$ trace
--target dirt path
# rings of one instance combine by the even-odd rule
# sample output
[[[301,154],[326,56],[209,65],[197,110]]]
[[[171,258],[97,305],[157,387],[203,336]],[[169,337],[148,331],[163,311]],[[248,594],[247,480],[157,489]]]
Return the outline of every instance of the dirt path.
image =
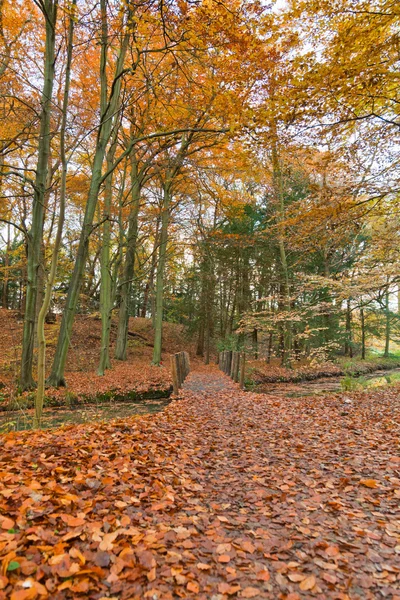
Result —
[[[161,414],[99,425],[83,426],[36,435],[9,434],[0,460],[0,513],[12,519],[1,526],[15,532],[0,534],[0,551],[5,577],[0,579],[0,600],[10,597],[11,590],[22,591],[21,584],[31,578],[42,595],[28,597],[75,598],[153,599],[196,598],[203,600],[224,600],[235,597],[292,600],[307,598],[400,600],[400,480],[399,433],[400,401],[396,390],[387,390],[345,401],[339,397],[287,399],[244,393],[216,369],[190,374],[181,399],[174,402]],[[20,568],[7,572],[8,561],[18,562]],[[15,596],[15,600],[23,600],[29,596]]]

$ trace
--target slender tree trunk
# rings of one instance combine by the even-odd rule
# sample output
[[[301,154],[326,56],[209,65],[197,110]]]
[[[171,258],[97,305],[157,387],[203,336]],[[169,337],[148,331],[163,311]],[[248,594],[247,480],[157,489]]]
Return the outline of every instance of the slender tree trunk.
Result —
[[[49,309],[56,275],[59,251],[61,244],[65,215],[66,186],[68,163],[66,156],[65,145],[65,138],[70,85],[73,44],[74,26],[74,10],[76,6],[76,0],[72,1],[72,10],[69,22],[67,48],[67,56],[61,126],[60,135],[60,153],[62,169],[60,191],[59,213],[56,236],[53,249],[49,275],[45,291],[43,303],[39,312],[37,327],[38,349],[38,382],[35,400],[35,409],[33,425],[34,428],[40,428],[41,424],[44,401],[45,383],[46,357],[45,319]]]
[[[363,307],[361,307],[360,310],[361,331],[361,359],[365,361],[366,351],[366,345],[365,324],[365,316]]]
[[[9,276],[10,258],[11,244],[11,240],[10,223],[7,226],[7,240],[5,253],[4,270],[3,286],[2,301],[2,307],[7,310],[8,307],[8,290]]]
[[[349,298],[346,305],[346,331],[345,350],[345,354],[352,358],[353,354],[352,343],[352,336],[351,303]]]
[[[113,85],[111,87],[110,97],[107,103],[107,81],[106,74],[108,41],[106,0],[101,0],[102,26],[102,44],[100,69],[101,89],[101,116],[92,170],[92,174],[75,264],[70,281],[66,304],[62,320],[52,369],[49,379],[49,384],[55,386],[66,385],[64,376],[66,360],[70,342],[75,314],[79,298],[79,294],[87,259],[89,241],[93,226],[93,221],[96,209],[102,178],[102,167],[107,145],[109,140],[119,101],[121,84],[121,77],[130,37],[129,31],[125,32],[116,66]]]
[[[272,330],[269,334],[268,341],[268,346],[266,362],[269,364],[270,364],[272,354],[273,338],[273,334]]]
[[[390,321],[389,298],[389,287],[387,287],[385,293],[385,344],[384,357],[387,358],[389,357],[390,349]]]
[[[281,266],[283,276],[284,302],[285,310],[287,314],[287,321],[282,325],[283,329],[283,340],[284,346],[282,354],[282,363],[290,367],[291,357],[292,335],[291,326],[289,321],[289,317],[291,309],[290,290],[289,272],[283,234],[279,230],[278,238],[278,242]],[[277,213],[278,217],[278,224],[282,223],[285,217],[284,194],[282,174],[278,148],[277,133],[275,121],[272,124],[272,147],[271,149],[274,186],[278,209]]]
[[[157,218],[156,225],[156,229],[151,259],[151,266],[148,280],[145,287],[143,302],[141,313],[141,317],[144,318],[146,317],[149,298],[153,299],[154,293],[154,276],[156,268],[157,262],[157,251],[159,244],[159,234],[160,220],[161,219]],[[153,319],[155,315],[155,310],[151,309],[151,315]],[[154,328],[154,322],[153,325]]]
[[[161,361],[162,347],[162,333],[163,311],[163,291],[166,260],[168,236],[168,229],[170,214],[170,205],[171,197],[170,184],[168,181],[164,184],[163,195],[163,203],[161,219],[161,227],[159,253],[157,268],[155,297],[156,301],[155,320],[155,331],[153,355],[153,364],[159,365]]]
[[[129,323],[129,309],[132,287],[132,282],[134,275],[138,225],[138,218],[140,203],[141,182],[138,177],[137,164],[134,154],[131,154],[131,184],[132,188],[131,195],[131,207],[129,216],[127,241],[123,274],[123,280],[120,286],[119,297],[120,301],[117,337],[115,351],[115,359],[125,361],[127,358],[127,346]]]
[[[40,266],[43,232],[44,205],[50,150],[51,130],[51,108],[55,69],[55,43],[58,0],[43,0],[43,11],[45,18],[45,43],[44,82],[41,99],[40,131],[38,149],[38,156],[33,200],[31,228],[27,237],[28,242],[27,251],[27,280],[23,335],[20,380],[20,384],[23,389],[28,389],[34,386],[32,370],[35,333],[36,302],[38,287],[38,277]]]
[[[400,314],[400,286],[399,284],[397,291],[397,313]]]
[[[100,359],[97,373],[101,376],[104,375],[106,369],[111,368],[110,355],[109,351],[111,323],[112,299],[112,280],[110,259],[111,249],[111,222],[112,192],[113,174],[111,173],[106,179],[104,192],[103,229],[101,255],[101,276],[100,299],[100,309],[102,325]],[[117,143],[117,124],[115,124],[112,142],[107,156],[106,167],[108,173],[114,162]]]

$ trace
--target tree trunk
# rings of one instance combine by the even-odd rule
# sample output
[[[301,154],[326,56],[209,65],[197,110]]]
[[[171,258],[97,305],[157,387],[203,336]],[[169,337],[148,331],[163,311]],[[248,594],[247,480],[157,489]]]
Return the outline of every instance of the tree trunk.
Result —
[[[44,206],[50,149],[51,110],[55,68],[55,41],[58,0],[43,0],[43,13],[45,17],[45,28],[46,32],[45,41],[44,82],[41,99],[40,131],[38,149],[38,156],[33,200],[31,228],[27,236],[27,280],[23,334],[20,379],[21,389],[28,389],[34,386],[32,371],[35,329],[36,303],[43,233]]]
[[[132,282],[134,275],[138,225],[138,216],[140,204],[141,181],[138,179],[137,164],[134,154],[132,152],[131,159],[131,206],[128,223],[128,232],[123,275],[123,280],[120,285],[119,296],[120,301],[118,327],[115,354],[115,359],[125,361],[127,358],[127,347],[129,319],[129,305],[131,296]]]
[[[352,341],[352,337],[351,314],[351,304],[349,298],[346,305],[346,329],[345,350],[345,354],[351,358],[353,357]]]
[[[62,320],[52,369],[49,379],[49,384],[57,387],[65,384],[64,374],[66,361],[79,294],[87,259],[89,241],[93,226],[93,221],[96,209],[102,178],[102,167],[107,145],[109,140],[119,101],[123,67],[130,36],[129,28],[123,38],[115,70],[114,80],[111,88],[110,97],[107,103],[107,80],[106,75],[108,38],[107,23],[106,0],[101,0],[102,26],[102,44],[100,69],[101,87],[101,116],[92,170],[92,174],[75,264],[70,281],[66,304]]]
[[[390,321],[389,298],[389,289],[387,286],[385,293],[385,318],[386,316],[385,323],[385,344],[384,357],[387,358],[389,357],[390,345]]]
[[[170,214],[170,205],[171,197],[170,184],[168,181],[164,184],[163,195],[163,203],[161,219],[161,224],[160,243],[157,268],[155,298],[156,302],[155,311],[155,331],[153,355],[153,364],[159,365],[161,361],[162,347],[162,333],[163,311],[163,290],[166,259],[168,236],[168,229]]]
[[[5,253],[4,268],[3,288],[2,297],[2,307],[7,310],[8,306],[8,290],[9,274],[10,260],[11,240],[10,223],[7,226],[7,240]]]
[[[113,174],[111,173],[106,179],[104,192],[103,229],[101,256],[101,276],[100,299],[100,309],[102,325],[100,359],[97,373],[101,376],[104,375],[106,369],[111,368],[110,355],[109,351],[111,322],[112,300],[112,282],[110,258],[111,234],[111,225],[112,189]],[[114,162],[115,155],[117,144],[117,124],[115,124],[113,135],[113,139],[107,156],[106,167],[108,172],[111,168]]]
[[[282,231],[278,231],[278,241],[280,260],[283,278],[284,301],[284,305],[287,316],[286,322],[282,324],[283,338],[282,364],[290,367],[291,359],[292,334],[290,320],[291,303],[290,296],[290,290],[289,271],[287,261],[286,251]],[[278,150],[278,144],[276,124],[273,122],[271,127],[272,131],[272,146],[271,150],[272,162],[274,191],[277,203],[277,219],[279,225],[284,221],[285,215],[284,194],[282,174],[280,160]]]
[[[61,179],[59,213],[56,236],[52,256],[49,275],[45,291],[43,303],[39,312],[37,326],[38,352],[38,382],[35,400],[35,410],[33,424],[33,428],[40,428],[41,424],[44,401],[46,361],[46,342],[44,326],[46,317],[50,306],[53,288],[56,275],[59,251],[61,244],[65,215],[66,183],[68,163],[65,150],[65,137],[69,97],[74,27],[74,11],[73,9],[69,20],[66,67],[64,93],[62,111],[63,110],[60,134],[60,152],[62,168]],[[77,0],[73,0],[71,9],[75,8]]]
[[[366,351],[366,345],[365,324],[365,319],[364,310],[362,306],[360,309],[361,330],[361,359],[365,361]]]
[[[144,318],[146,317],[149,298],[150,296],[153,301],[154,291],[154,276],[156,268],[157,262],[157,251],[159,243],[159,232],[160,220],[161,219],[157,218],[156,225],[156,229],[151,259],[151,266],[148,280],[145,287],[143,302],[141,313],[141,317]],[[152,307],[151,314],[152,318],[154,318],[155,312]]]

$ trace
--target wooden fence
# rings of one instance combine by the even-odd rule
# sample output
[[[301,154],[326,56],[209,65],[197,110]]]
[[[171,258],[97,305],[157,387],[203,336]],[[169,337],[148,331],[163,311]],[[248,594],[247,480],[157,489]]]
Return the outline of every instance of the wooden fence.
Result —
[[[241,389],[244,389],[245,369],[245,353],[243,352],[226,350],[219,353],[219,362],[218,360],[219,367],[224,373],[231,377],[234,382],[239,382]]]
[[[173,390],[174,394],[177,394],[183,383],[188,375],[190,371],[190,362],[188,353],[182,351],[171,356],[171,366],[173,385]]]

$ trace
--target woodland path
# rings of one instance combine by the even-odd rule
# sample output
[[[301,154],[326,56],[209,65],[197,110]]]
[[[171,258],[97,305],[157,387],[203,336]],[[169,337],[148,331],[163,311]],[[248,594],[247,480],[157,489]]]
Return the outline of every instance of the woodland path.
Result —
[[[8,434],[0,459],[0,513],[11,519],[0,524],[5,532],[0,536],[0,556],[4,565],[0,585],[0,600],[50,597],[55,599],[72,598],[154,599],[192,598],[215,600],[234,598],[298,599],[308,598],[400,600],[400,461],[398,448],[400,407],[398,392],[390,390],[345,401],[342,397],[288,399],[242,392],[214,367],[190,374],[180,399],[172,402],[163,413],[111,423],[75,427],[37,434]],[[30,579],[37,596],[9,596],[23,590],[21,583]],[[9,561],[18,562],[19,568],[7,572]]]

